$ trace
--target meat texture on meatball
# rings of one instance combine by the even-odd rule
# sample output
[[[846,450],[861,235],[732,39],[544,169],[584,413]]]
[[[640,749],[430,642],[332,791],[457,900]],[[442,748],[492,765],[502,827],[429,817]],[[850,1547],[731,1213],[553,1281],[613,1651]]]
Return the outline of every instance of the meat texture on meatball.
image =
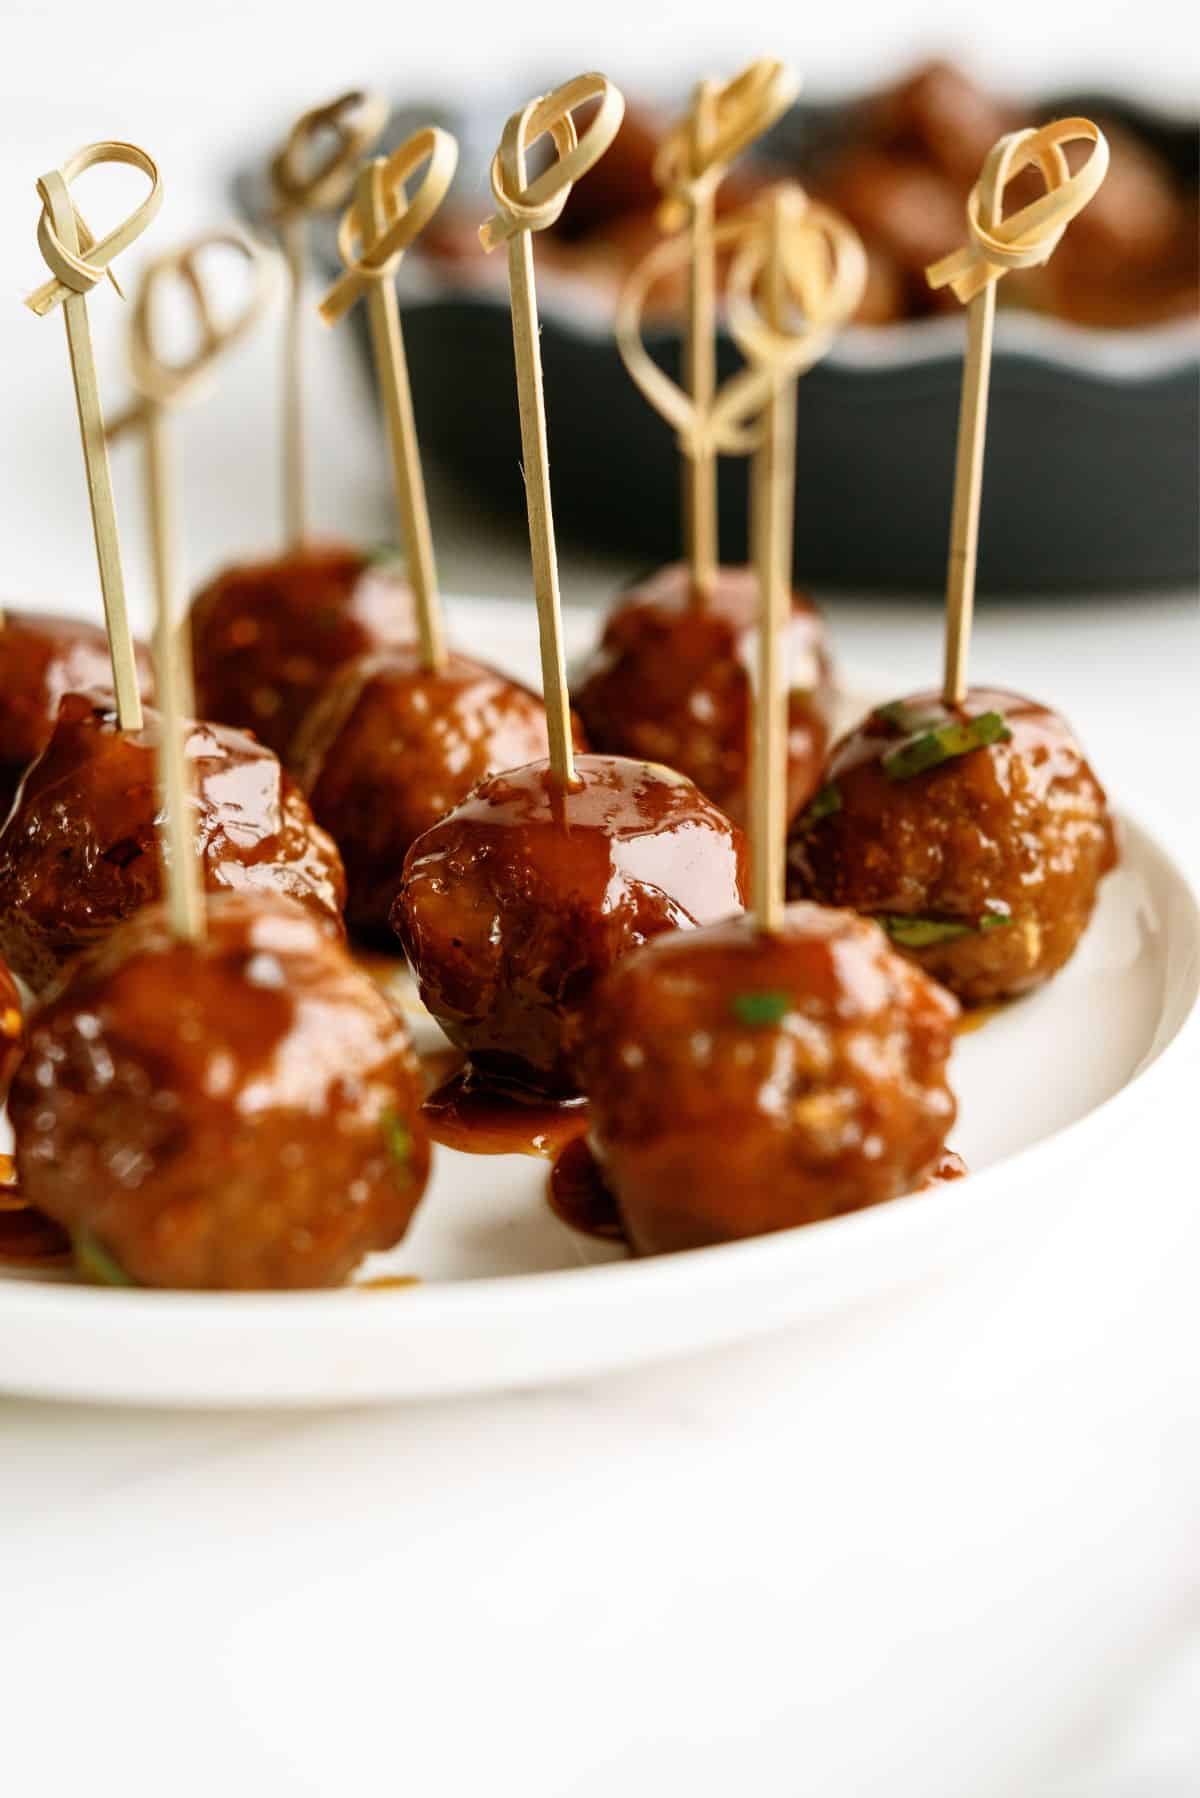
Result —
[[[581,1049],[594,1149],[634,1247],[644,1254],[699,1247],[823,1220],[909,1193],[933,1172],[957,1109],[945,1076],[958,1006],[947,993],[892,950],[879,928],[849,912],[802,904],[788,908],[780,932],[766,936],[749,916],[686,935],[664,936],[620,962],[598,985]]]
[[[674,564],[624,594],[607,620],[599,646],[574,687],[573,699],[594,750],[655,761],[679,769],[740,825],[746,822],[753,715],[753,674],[759,601],[757,577],[753,568],[720,568],[714,592],[700,605],[694,603],[689,570]],[[827,744],[832,699],[831,666],[821,616],[805,596],[796,593],[782,650],[788,693],[788,817],[800,809],[815,790]]]
[[[410,641],[415,631],[412,594],[395,566],[372,559],[348,545],[324,545],[295,549],[274,560],[236,565],[222,572],[192,600],[191,627],[198,715],[253,732],[287,763],[296,729],[335,671],[350,658],[386,645]]]
[[[1059,970],[1071,956],[1092,914],[1101,877],[1116,861],[1115,835],[1104,794],[1068,725],[1057,713],[1008,691],[972,688],[961,707],[947,707],[935,692],[920,693],[877,709],[833,748],[821,791],[791,829],[788,850],[789,893],[877,916],[895,943],[970,1005],[1030,991]]]
[[[21,996],[11,971],[0,961],[0,1105],[4,1102],[14,1073],[24,1053],[25,1035]]]
[[[688,930],[740,911],[745,899],[745,846],[740,832],[688,779],[672,770],[621,758],[586,755],[576,759],[579,788],[564,795],[544,761],[491,777],[412,846],[392,918],[417,976],[423,1001],[450,1037],[482,1071],[552,1095],[569,1096],[579,1091],[578,1053],[587,1028],[587,1007],[596,979],[630,950],[663,931]]]
[[[157,713],[147,711],[142,732],[122,732],[107,695],[69,693],[62,701],[52,737],[31,769],[0,836],[0,952],[35,991],[41,991],[70,956],[101,938],[122,920],[162,895],[158,832]],[[189,724],[183,750],[196,788],[194,839],[208,889],[258,890],[285,894],[308,905],[326,931],[341,936],[345,879],[335,844],[314,822],[304,797],[273,754],[247,734],[214,724]]]
[[[8,812],[27,768],[49,740],[62,696],[73,690],[111,690],[112,676],[110,654],[105,631],[98,625],[71,617],[7,610],[0,628],[0,821]],[[139,684],[144,699],[154,693],[151,660],[143,645],[135,645]]]
[[[80,959],[37,1013],[11,1098],[17,1169],[25,1197],[71,1233],[82,1266],[140,1285],[200,1289],[290,1288],[337,1285],[369,1251],[386,1249],[401,1239],[426,1183],[431,1150],[420,1114],[421,1082],[403,1021],[381,993],[302,907],[287,899],[223,892],[207,900],[205,936],[195,945],[173,937],[164,907],[146,908]]]
[[[389,918],[410,844],[442,817],[486,775],[542,758],[549,752],[544,702],[528,689],[459,653],[450,652],[440,671],[424,669],[416,646],[379,652],[345,664],[314,707],[294,742],[294,767],[315,816],[338,843],[348,878],[347,922],[360,936],[391,938]]]

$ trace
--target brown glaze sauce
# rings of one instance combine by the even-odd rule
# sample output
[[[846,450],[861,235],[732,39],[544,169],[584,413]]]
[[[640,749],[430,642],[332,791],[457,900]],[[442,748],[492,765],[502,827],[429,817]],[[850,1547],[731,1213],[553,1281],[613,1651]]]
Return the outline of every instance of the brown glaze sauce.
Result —
[[[399,1274],[374,1277],[353,1283],[353,1290],[368,1291],[405,1289],[418,1286],[421,1282],[419,1276]]]
[[[552,1157],[566,1144],[586,1131],[588,1119],[586,1103],[580,1099],[560,1100],[545,1098],[487,1080],[466,1064],[436,1088],[424,1102],[423,1117],[435,1142],[467,1153],[487,1155],[512,1154]]]
[[[27,1204],[18,1189],[12,1157],[0,1154],[0,1264],[27,1267],[65,1264],[71,1257],[70,1239],[59,1225]]]
[[[561,1221],[579,1232],[607,1241],[626,1242],[626,1235],[615,1199],[605,1182],[601,1169],[585,1136],[580,1135],[568,1142],[555,1159],[547,1183],[547,1197],[551,1209]]]
[[[998,1000],[964,1009],[955,1024],[954,1029],[957,1036],[973,1033],[981,1029],[993,1018],[1006,1009],[1009,1001],[1005,1000]]]

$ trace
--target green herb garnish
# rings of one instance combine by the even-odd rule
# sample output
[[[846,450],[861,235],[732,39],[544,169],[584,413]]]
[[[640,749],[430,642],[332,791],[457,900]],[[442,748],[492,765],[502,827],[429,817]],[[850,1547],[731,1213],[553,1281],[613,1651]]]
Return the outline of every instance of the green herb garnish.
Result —
[[[798,822],[798,828],[806,830],[825,818],[839,811],[843,803],[841,793],[836,783],[831,781],[821,787],[802,814]]]
[[[412,1143],[411,1131],[401,1117],[393,1111],[387,1111],[381,1119],[381,1127],[387,1152],[398,1169],[408,1172],[411,1157]]]
[[[907,780],[971,751],[1010,739],[1012,734],[1002,713],[989,711],[969,720],[950,720],[910,736],[883,756],[881,765],[885,774],[894,781]]]
[[[730,1002],[730,1009],[739,1022],[753,1028],[759,1028],[777,1024],[793,1007],[792,995],[786,991],[766,989],[735,994]]]
[[[72,1233],[72,1246],[77,1269],[92,1283],[111,1286],[130,1287],[137,1284],[89,1230],[81,1228]]]
[[[396,544],[384,542],[367,548],[364,552],[365,561],[370,565],[389,565],[399,563],[403,560],[402,552]]]
[[[959,939],[968,935],[985,933],[1013,922],[1011,915],[997,912],[988,913],[976,924],[958,920],[902,914],[879,914],[877,920],[891,940],[904,948],[919,949]]]
[[[875,716],[907,736],[933,728],[945,721],[944,716],[921,714],[906,701],[900,700],[876,708]]]

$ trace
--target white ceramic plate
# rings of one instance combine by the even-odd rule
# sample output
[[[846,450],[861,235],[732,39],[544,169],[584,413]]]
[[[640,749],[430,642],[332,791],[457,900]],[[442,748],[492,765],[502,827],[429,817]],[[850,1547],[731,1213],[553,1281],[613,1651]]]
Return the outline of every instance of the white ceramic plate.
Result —
[[[175,1404],[353,1403],[550,1382],[717,1344],[793,1321],[819,1319],[986,1250],[996,1234],[1032,1226],[1035,1214],[1078,1183],[1135,1106],[1165,1098],[1195,1065],[1200,1039],[1200,882],[1186,874],[1136,820],[1124,817],[1122,867],[1106,881],[1092,926],[1069,968],[1036,997],[1004,1010],[958,1041],[952,1075],[961,1113],[951,1140],[972,1169],[968,1180],[832,1222],[745,1243],[641,1262],[561,1224],[546,1204],[547,1163],[523,1156],[471,1157],[438,1147],[433,1179],[404,1245],[364,1267],[363,1275],[416,1274],[420,1284],[397,1289],[278,1295],[199,1295],[104,1290],[13,1275],[0,1280],[0,1388],[44,1396]],[[472,648],[528,676],[536,659],[530,614],[497,612],[485,643],[475,613]]]

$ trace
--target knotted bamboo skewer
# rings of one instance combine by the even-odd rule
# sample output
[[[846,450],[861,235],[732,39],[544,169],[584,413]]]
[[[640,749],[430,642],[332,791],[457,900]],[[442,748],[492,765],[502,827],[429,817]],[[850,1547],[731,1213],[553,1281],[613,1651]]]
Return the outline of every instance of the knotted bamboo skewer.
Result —
[[[787,693],[781,650],[790,615],[795,498],[796,382],[829,348],[835,334],[857,311],[866,281],[866,258],[860,239],[836,213],[812,202],[796,184],[783,183],[771,190],[757,210],[757,229],[748,229],[730,272],[729,326],[742,352],[767,383],[760,442],[753,469],[753,538],[759,588],[758,662],[752,783],[752,904],[762,930],[778,931],[784,907],[787,763]]]
[[[341,220],[337,243],[347,271],[327,293],[318,310],[328,325],[338,321],[365,292],[379,385],[385,409],[395,495],[401,520],[416,608],[421,659],[425,669],[438,670],[446,663],[445,639],[429,516],[398,304],[394,282],[404,252],[437,211],[453,181],[458,155],[457,141],[446,131],[431,126],[415,133],[386,159],[375,158],[360,171],[355,199]],[[410,197],[406,183],[424,165],[424,174]]]
[[[967,339],[960,404],[946,595],[946,631],[943,694],[946,705],[961,705],[967,690],[967,663],[974,604],[981,493],[997,282],[1011,269],[1040,266],[1050,258],[1069,223],[1097,193],[1110,160],[1107,142],[1097,125],[1084,118],[1073,118],[1005,135],[995,144],[967,201],[968,244],[925,270],[931,288],[949,287],[968,310]],[[1005,220],[1003,213],[1004,190],[1012,179],[1028,166],[1036,166],[1047,185],[1044,195]],[[1087,162],[1072,175],[1063,147],[1079,140],[1093,145]]]
[[[216,362],[250,331],[266,311],[276,287],[274,256],[235,226],[214,229],[153,261],[144,271],[130,322],[129,365],[138,400],[108,427],[110,441],[136,426],[143,434],[147,507],[156,606],[155,641],[156,691],[160,720],[158,762],[162,804],[161,841],[169,912],[173,930],[183,940],[196,941],[203,932],[202,888],[191,823],[193,787],[180,742],[195,711],[186,616],[180,604],[176,485],[168,453],[167,415],[210,383]],[[176,281],[181,284],[191,300],[198,329],[197,347],[187,357],[172,361],[156,340],[157,300]],[[218,319],[201,274],[201,259],[213,249],[231,250],[245,261],[252,279],[240,309]]]
[[[126,604],[115,509],[87,306],[87,294],[105,275],[117,285],[109,264],[140,236],[156,215],[162,196],[157,165],[145,151],[126,142],[106,141],[88,145],[36,182],[42,206],[38,225],[38,244],[52,278],[27,297],[26,306],[42,317],[62,303],[70,356],[120,727],[124,730],[139,730],[143,721],[133,641]],[[86,226],[71,197],[69,184],[88,169],[109,163],[135,167],[149,180],[149,191],[128,217],[98,241]]]
[[[624,96],[601,74],[584,74],[528,104],[508,120],[491,167],[491,186],[498,210],[479,230],[485,252],[507,242],[510,292],[525,482],[552,774],[563,788],[576,786],[561,624],[561,605],[550,488],[543,383],[531,234],[552,225],[562,212],[574,181],[587,172],[611,144],[624,116]],[[541,174],[528,182],[526,160],[529,149],[544,135],[550,135],[556,156]],[[582,136],[577,135],[572,113],[594,99],[600,103]]]
[[[305,541],[307,522],[307,495],[305,466],[303,352],[304,297],[310,214],[338,207],[349,192],[360,158],[374,145],[386,122],[388,104],[378,97],[355,89],[301,115],[269,165],[274,209],[289,273],[289,297],[284,342],[283,395],[283,495],[286,538],[294,549]]]
[[[688,295],[683,357],[688,393],[697,418],[710,414],[716,392],[716,194],[734,159],[777,121],[799,92],[799,80],[783,63],[761,58],[723,85],[707,79],[696,85],[689,113],[660,144],[653,174],[665,196],[658,215],[665,229],[674,230],[687,223]],[[717,449],[709,433],[682,440],[684,536],[693,601],[700,604],[713,592],[719,563],[717,512]]]

